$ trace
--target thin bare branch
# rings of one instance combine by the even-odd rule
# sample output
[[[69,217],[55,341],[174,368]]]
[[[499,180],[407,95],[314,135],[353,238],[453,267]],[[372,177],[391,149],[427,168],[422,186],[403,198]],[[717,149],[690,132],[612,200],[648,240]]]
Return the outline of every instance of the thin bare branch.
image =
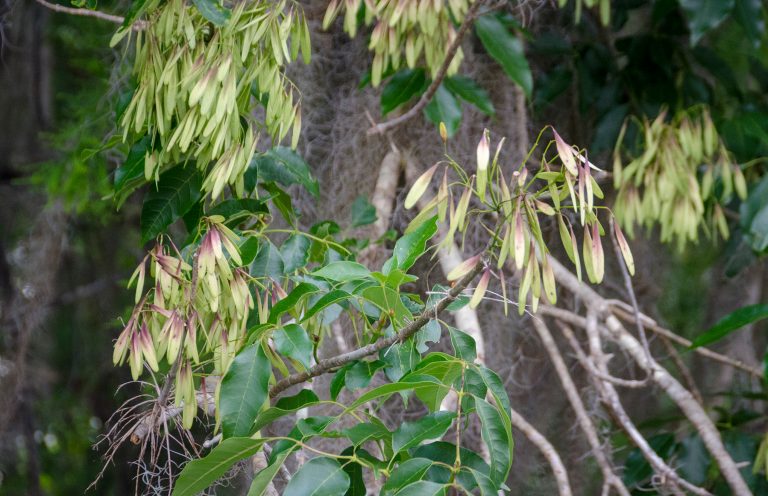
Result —
[[[100,11],[82,8],[74,8],[52,3],[45,0],[34,0],[39,4],[50,10],[71,15],[91,17],[122,25],[125,21],[124,17],[106,13]],[[137,22],[133,24],[132,29],[137,31],[144,29],[145,25],[141,22]]]
[[[476,18],[480,8],[487,0],[478,0],[469,9],[453,41],[446,52],[445,58],[434,79],[426,91],[412,108],[403,114],[387,121],[377,124],[368,130],[368,135],[380,134],[393,129],[408,121],[418,115],[429,103],[434,96],[447,73],[448,69],[454,58],[462,42],[472,23]]]

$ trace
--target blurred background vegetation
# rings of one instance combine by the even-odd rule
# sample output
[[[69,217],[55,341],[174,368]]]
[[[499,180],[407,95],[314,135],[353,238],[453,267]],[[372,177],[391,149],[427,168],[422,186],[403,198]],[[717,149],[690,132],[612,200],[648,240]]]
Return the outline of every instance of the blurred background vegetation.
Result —
[[[32,1],[2,0],[0,8],[0,407],[0,494],[81,494],[97,476],[103,463],[94,447],[111,414],[132,391],[127,370],[111,366],[111,345],[132,299],[123,284],[142,253],[138,230],[139,203],[134,197],[117,212],[110,197],[114,170],[128,153],[114,138],[115,112],[131,79],[124,51],[108,48],[115,26],[101,20],[55,13]],[[532,139],[543,125],[553,123],[569,141],[587,147],[593,161],[607,167],[622,123],[629,116],[654,118],[664,107],[675,111],[706,104],[726,145],[741,165],[768,156],[768,40],[765,28],[766,11],[761,0],[619,0],[612,3],[611,21],[604,27],[595,11],[584,8],[577,23],[572,2],[563,9],[544,1],[517,2],[506,20],[522,35],[534,81],[526,118],[516,106],[509,82],[472,36],[465,44],[466,70],[488,91],[497,111],[491,117],[466,107],[455,143],[457,156],[471,157],[479,130],[487,126],[502,134],[526,133]],[[327,33],[320,30],[325,1],[303,1],[311,22],[315,57],[310,67],[293,69],[292,76],[305,97],[304,140],[299,149],[320,178],[325,200],[315,203],[299,198],[307,222],[346,215],[356,196],[372,191],[371,179],[388,146],[386,142],[364,142],[365,111],[378,112],[380,89],[357,89],[370,64],[364,40],[349,40],[337,22]],[[729,206],[734,229],[728,242],[714,243],[704,239],[681,252],[659,243],[655,232],[643,233],[632,244],[639,269],[635,282],[641,307],[684,337],[693,338],[732,309],[768,301],[765,247],[756,237],[751,217],[738,219],[739,203]],[[767,428],[765,386],[685,354],[685,360],[738,461],[753,459]],[[549,433],[568,433],[570,413],[561,401],[543,399],[530,387],[559,387],[521,326],[504,330],[496,311],[482,317],[494,350],[489,364],[507,371],[509,393],[525,412],[547,424]],[[638,395],[631,404],[658,453],[674,458],[688,480],[699,485],[713,475],[700,439],[677,417],[672,404]],[[748,364],[762,367],[766,348],[765,323],[755,323],[716,346]],[[550,494],[545,471],[528,452],[531,447],[519,436],[513,476],[521,494]],[[395,134],[424,164],[436,161],[441,147],[433,126],[425,120]],[[132,452],[125,448],[93,491],[96,495],[132,493]],[[615,455],[624,462],[627,481],[642,489],[652,473],[636,452],[628,449]],[[753,474],[749,463],[743,469],[755,492],[768,491],[764,474]],[[752,194],[768,175],[762,162],[755,163]],[[128,5],[109,1],[97,5],[103,11],[122,13]],[[747,200],[758,210],[768,205],[768,195],[753,194]],[[588,495],[590,467],[574,485]],[[581,450],[566,461],[572,467],[586,464]],[[403,228],[405,214],[397,209],[392,228]]]

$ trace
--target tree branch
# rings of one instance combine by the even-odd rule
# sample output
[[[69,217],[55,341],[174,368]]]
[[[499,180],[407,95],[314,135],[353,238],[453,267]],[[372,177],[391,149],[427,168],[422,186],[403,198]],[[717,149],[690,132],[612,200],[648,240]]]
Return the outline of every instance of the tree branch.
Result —
[[[461,293],[481,271],[484,265],[483,261],[479,261],[472,270],[453,287],[444,298],[439,301],[434,307],[426,310],[392,337],[386,338],[344,354],[321,360],[307,371],[290,375],[277,382],[269,391],[269,395],[272,399],[290,387],[331,371],[352,362],[374,354],[396,343],[404,341],[413,335],[431,320],[434,316],[442,311],[461,294]]]
[[[55,12],[64,13],[71,15],[91,17],[97,18],[103,20],[117,24],[123,24],[124,18],[120,16],[110,14],[90,9],[69,7],[57,4],[51,3],[45,0],[34,0],[39,4]]]
[[[547,439],[521,415],[512,408],[510,412],[512,425],[524,433],[531,443],[535,445],[548,461],[556,480],[560,496],[571,496],[572,494],[566,469],[557,451]]]
[[[397,127],[415,117],[422,110],[427,106],[435,94],[446,75],[449,68],[460,46],[463,39],[477,15],[480,8],[487,0],[477,0],[469,9],[453,41],[447,50],[445,58],[434,79],[427,90],[413,107],[403,114],[387,121],[377,124],[368,130],[368,135],[381,134]]]

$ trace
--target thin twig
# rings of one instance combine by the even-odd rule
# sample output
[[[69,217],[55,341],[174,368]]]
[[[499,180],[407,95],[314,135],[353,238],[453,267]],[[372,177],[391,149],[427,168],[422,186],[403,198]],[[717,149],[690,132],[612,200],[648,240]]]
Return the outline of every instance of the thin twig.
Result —
[[[427,106],[437,91],[446,75],[449,68],[460,46],[463,39],[477,15],[480,8],[487,0],[478,0],[469,9],[453,41],[446,52],[445,58],[435,77],[425,93],[420,98],[414,106],[402,115],[376,125],[368,130],[368,135],[381,134],[401,125],[414,117]]]
[[[480,260],[472,270],[453,287],[444,298],[439,301],[434,307],[427,309],[414,320],[393,336],[375,342],[369,345],[329,358],[321,360],[314,366],[306,371],[288,376],[277,382],[269,391],[269,395],[272,399],[291,386],[305,382],[310,379],[339,368],[353,361],[361,359],[376,353],[397,343],[405,341],[412,336],[430,321],[434,316],[442,311],[461,294],[461,293],[483,269],[484,263]]]
[[[74,8],[52,3],[45,0],[34,0],[39,4],[53,11],[66,14],[80,16],[91,17],[122,25],[126,19],[121,16],[105,13],[100,11],[82,8]],[[143,23],[137,22],[132,27],[133,30],[139,30],[144,29]]]

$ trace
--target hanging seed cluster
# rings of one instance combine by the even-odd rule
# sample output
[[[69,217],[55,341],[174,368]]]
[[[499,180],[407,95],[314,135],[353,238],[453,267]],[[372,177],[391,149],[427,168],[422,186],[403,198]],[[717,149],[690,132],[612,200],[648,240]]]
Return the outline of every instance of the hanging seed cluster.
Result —
[[[384,73],[390,66],[395,71],[403,67],[404,62],[409,68],[414,68],[423,56],[424,64],[434,78],[445,59],[447,49],[455,39],[456,33],[453,22],[461,23],[473,0],[332,0],[327,9],[323,23],[325,30],[342,11],[344,11],[344,29],[352,38],[356,35],[361,23],[367,26],[373,25],[369,44],[369,48],[374,54],[371,71],[371,79],[373,86],[378,86]],[[448,74],[454,74],[458,69],[463,56],[460,48],[449,67]],[[362,8],[362,17],[357,15]]]
[[[176,403],[183,406],[183,423],[186,428],[192,425],[197,409],[192,367],[205,362],[215,375],[223,375],[244,343],[247,319],[254,304],[248,285],[249,275],[240,267],[242,263],[237,246],[239,238],[223,224],[223,217],[213,216],[206,219],[207,231],[201,241],[192,265],[186,263],[178,252],[171,254],[169,249],[159,243],[143,260],[132,276],[129,285],[136,284],[136,305],[128,322],[115,343],[113,360],[116,365],[128,360],[134,380],[140,377],[144,363],[154,371],[158,370],[160,361],[165,359],[170,364],[180,361],[176,377]],[[149,278],[153,281],[145,294],[145,287]]]
[[[274,141],[280,141],[292,130],[292,145],[296,147],[301,125],[299,104],[295,102],[292,85],[283,72],[286,64],[296,58],[300,50],[306,62],[310,58],[310,40],[306,19],[293,2],[240,2],[235,5],[228,20],[220,26],[216,26],[183,0],[156,0],[145,6],[146,19],[142,20],[144,28],[136,33],[136,53],[134,70],[138,85],[120,121],[124,138],[148,135],[154,139],[154,151],[148,152],[145,162],[146,179],[157,178],[163,167],[193,159],[203,171],[210,163],[216,162],[204,183],[204,189],[216,199],[226,184],[233,186],[238,194],[243,193],[243,175],[256,149],[257,135],[263,126]],[[251,116],[256,96],[265,106],[264,123],[257,123]],[[116,34],[113,43],[132,31],[126,28]]]
[[[563,247],[576,268],[580,279],[582,260],[589,280],[594,283],[600,283],[604,276],[605,257],[602,242],[605,231],[599,220],[594,198],[603,198],[603,193],[590,171],[594,167],[583,153],[568,144],[553,129],[555,146],[559,157],[559,165],[543,156],[538,172],[531,175],[525,163],[511,173],[511,180],[506,180],[499,158],[504,140],[499,141],[491,161],[489,133],[485,131],[477,147],[476,175],[469,176],[467,171],[449,157],[446,163],[435,164],[415,181],[405,200],[405,208],[411,208],[426,193],[438,169],[443,166],[443,173],[438,192],[424,207],[410,225],[418,226],[426,219],[436,215],[440,223],[448,222],[448,230],[438,249],[450,249],[458,235],[465,232],[470,223],[483,223],[490,218],[497,218],[495,230],[486,226],[493,234],[495,241],[496,268],[500,279],[506,311],[506,287],[503,281],[503,269],[507,263],[522,275],[518,295],[518,311],[523,314],[530,295],[530,309],[535,312],[542,297],[552,304],[557,300],[554,274],[549,260],[550,252],[544,240],[540,215],[556,219]],[[630,273],[634,273],[634,263],[629,246],[618,225],[614,223],[614,234]],[[483,274],[470,301],[470,306],[477,306],[487,290],[493,267],[488,266]],[[481,255],[467,259],[446,276],[451,282],[460,279],[475,267]],[[583,230],[583,240],[580,251],[574,228]],[[453,169],[460,179],[452,182],[448,178],[449,169]],[[603,209],[610,218],[610,211]]]
[[[622,130],[614,154],[614,182],[618,193],[615,206],[616,217],[631,235],[635,224],[649,228],[658,223],[660,227],[660,235],[663,242],[675,242],[681,250],[687,242],[697,242],[700,228],[712,236],[718,231],[723,238],[729,237],[729,228],[721,205],[729,202],[735,192],[743,200],[747,195],[746,181],[741,169],[732,159],[722,142],[708,112],[704,110],[694,110],[680,113],[668,123],[664,111],[654,121],[644,120],[641,124],[643,139],[643,153],[635,157],[630,157],[624,166],[621,144],[626,126]]]

